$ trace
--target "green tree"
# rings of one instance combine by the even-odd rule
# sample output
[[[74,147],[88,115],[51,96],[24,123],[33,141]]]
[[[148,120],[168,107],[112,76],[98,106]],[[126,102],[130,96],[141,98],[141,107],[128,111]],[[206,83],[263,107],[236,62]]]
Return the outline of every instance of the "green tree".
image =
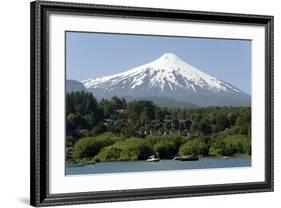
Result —
[[[112,103],[114,107],[114,109],[125,109],[126,107],[126,100],[123,98],[121,99],[116,96],[113,96],[112,99]]]
[[[94,135],[98,135],[103,133],[107,131],[107,127],[101,122],[97,124],[91,131],[92,134]]]
[[[103,147],[108,146],[112,144],[118,139],[111,134],[107,133],[108,134],[104,134],[97,137],[87,137],[79,139],[74,145],[73,158],[77,161],[84,159],[92,159]]]
[[[219,114],[216,118],[216,126],[218,131],[220,131],[224,130],[224,129],[229,127],[230,126],[227,116],[224,114],[223,113]]]
[[[127,114],[128,125],[126,129],[127,135],[130,136],[134,135],[137,130],[143,125],[154,118],[155,112],[155,106],[151,101],[141,100],[139,101],[133,101],[127,104],[126,110]]]
[[[100,109],[102,110],[105,118],[111,118],[109,117],[113,114],[114,108],[114,106],[112,102],[108,100],[102,99],[99,104]]]
[[[197,129],[205,135],[208,135],[212,133],[212,128],[210,122],[209,123],[206,119],[202,119],[198,124],[198,125]]]
[[[236,121],[236,124],[239,128],[240,126],[240,133],[246,135],[251,135],[251,114],[250,110],[242,110]]]
[[[67,115],[71,113],[78,114],[79,114],[82,116],[86,115],[87,114],[93,114],[96,118],[97,122],[98,121],[104,118],[102,118],[102,112],[101,114],[99,107],[98,109],[98,104],[96,98],[90,93],[82,91],[74,91],[76,92],[67,93],[66,95],[66,99]]]
[[[227,114],[227,116],[229,123],[231,126],[235,125],[236,119],[237,119],[237,115],[235,113],[231,112]]]
[[[72,132],[79,129],[84,129],[88,127],[88,124],[84,117],[82,117],[82,116],[78,114],[71,113],[67,116],[66,121],[67,119],[67,128],[68,132]]]

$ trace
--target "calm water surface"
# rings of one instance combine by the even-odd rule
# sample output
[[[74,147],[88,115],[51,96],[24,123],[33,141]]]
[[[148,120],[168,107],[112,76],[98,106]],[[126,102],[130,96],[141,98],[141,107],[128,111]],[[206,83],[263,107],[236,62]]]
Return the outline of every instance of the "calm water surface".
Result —
[[[245,158],[231,158],[227,159],[217,158],[203,158],[198,161],[189,161],[167,160],[162,160],[158,162],[136,161],[132,161],[102,162],[94,164],[87,164],[83,165],[79,164],[72,164],[66,166],[66,175],[92,174],[99,173],[112,173],[131,172],[152,171],[175,170],[196,169],[217,168],[240,167],[247,167],[251,166],[251,157]]]

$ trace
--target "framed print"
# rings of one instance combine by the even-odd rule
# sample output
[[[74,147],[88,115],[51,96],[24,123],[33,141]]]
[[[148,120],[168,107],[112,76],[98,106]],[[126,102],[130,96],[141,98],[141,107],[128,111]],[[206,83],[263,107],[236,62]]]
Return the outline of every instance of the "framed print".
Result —
[[[31,2],[31,205],[36,206],[67,205],[77,204],[196,196],[273,191],[273,16],[147,8],[39,1]]]

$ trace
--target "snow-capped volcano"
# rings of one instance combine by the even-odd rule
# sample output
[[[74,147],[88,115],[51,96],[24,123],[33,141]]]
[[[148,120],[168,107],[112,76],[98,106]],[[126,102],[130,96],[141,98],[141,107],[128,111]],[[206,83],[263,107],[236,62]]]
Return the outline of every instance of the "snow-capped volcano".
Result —
[[[182,100],[201,105],[202,99],[198,99],[201,96],[205,97],[205,103],[208,96],[211,100],[218,96],[221,97],[250,97],[239,89],[199,70],[182,60],[174,54],[170,53],[166,53],[154,61],[137,67],[124,72],[109,76],[100,77],[93,79],[89,79],[82,82],[86,88],[99,98],[104,97],[110,97],[114,95],[132,97],[167,97],[179,100]],[[219,100],[215,103],[207,101],[207,105],[221,105]],[[233,105],[230,103],[226,105]]]

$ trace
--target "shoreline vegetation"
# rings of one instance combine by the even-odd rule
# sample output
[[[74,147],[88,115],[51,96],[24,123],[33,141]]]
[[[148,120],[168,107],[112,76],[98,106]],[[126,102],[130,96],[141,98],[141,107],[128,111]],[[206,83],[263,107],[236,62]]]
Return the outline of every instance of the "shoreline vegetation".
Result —
[[[172,159],[176,156],[195,155],[201,155],[203,158],[228,156],[229,157],[246,157],[251,156],[251,107],[208,107],[191,109],[183,108],[173,108],[159,107],[152,102],[147,100],[135,100],[127,102],[124,98],[113,97],[109,100],[103,99],[99,101],[90,93],[78,91],[66,94],[66,160],[67,164],[82,164],[112,161],[130,161],[145,160],[156,152],[158,152],[161,159]]]

